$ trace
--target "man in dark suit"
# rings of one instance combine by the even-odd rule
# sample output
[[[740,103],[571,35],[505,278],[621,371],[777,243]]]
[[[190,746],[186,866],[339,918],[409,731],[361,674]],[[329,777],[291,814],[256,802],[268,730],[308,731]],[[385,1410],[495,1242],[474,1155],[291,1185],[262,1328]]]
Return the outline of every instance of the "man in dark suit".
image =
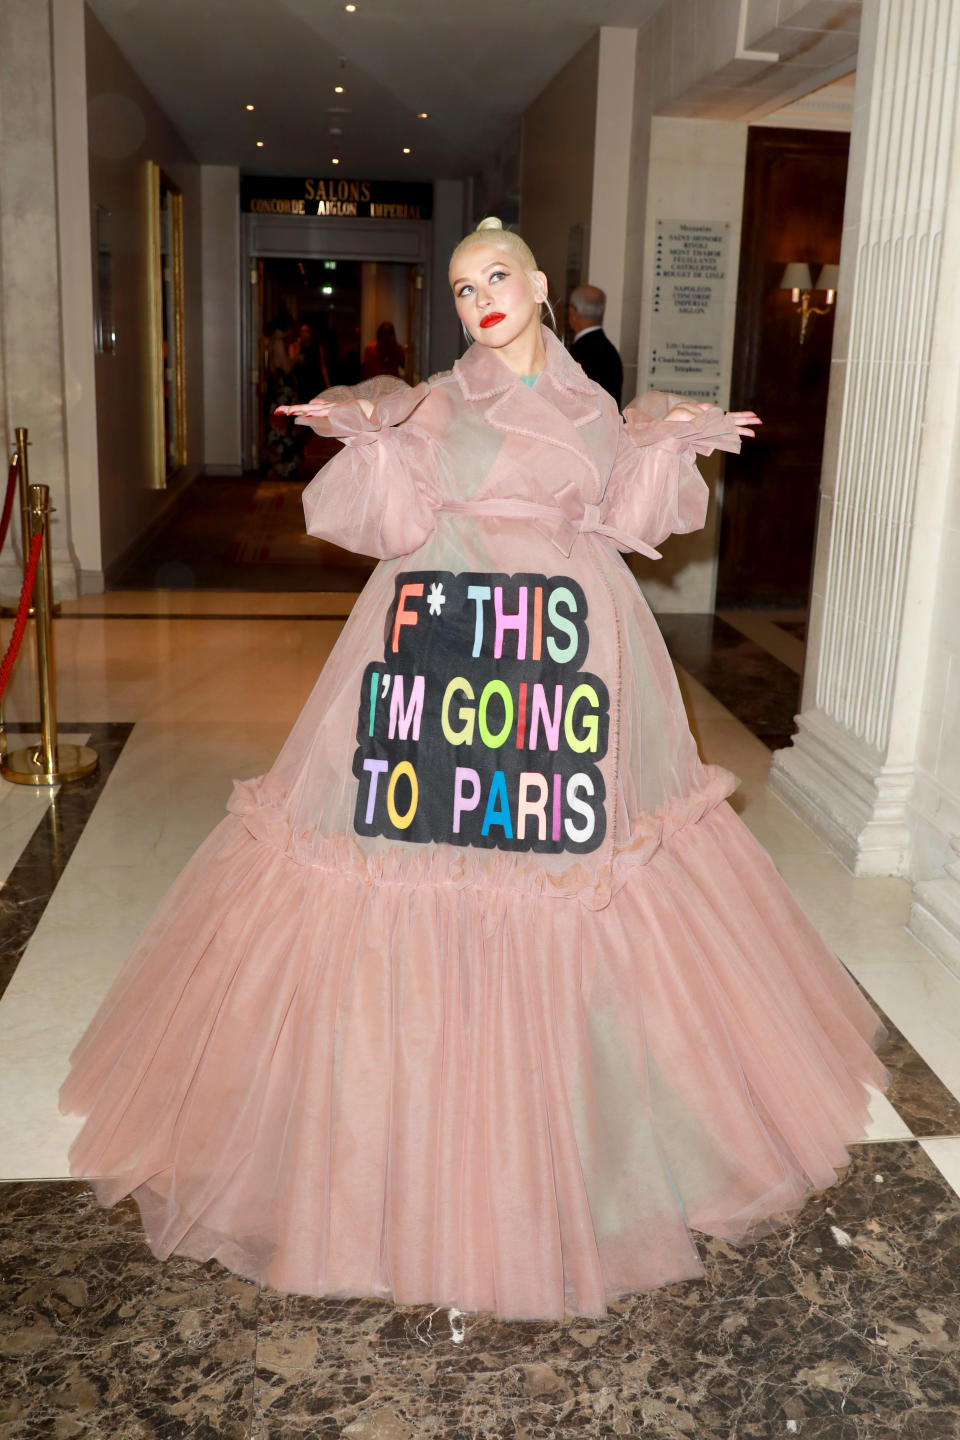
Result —
[[[619,353],[601,328],[606,300],[605,293],[594,285],[579,285],[571,293],[568,306],[568,325],[575,335],[569,352],[588,376],[611,394],[620,409],[623,378],[623,368]]]

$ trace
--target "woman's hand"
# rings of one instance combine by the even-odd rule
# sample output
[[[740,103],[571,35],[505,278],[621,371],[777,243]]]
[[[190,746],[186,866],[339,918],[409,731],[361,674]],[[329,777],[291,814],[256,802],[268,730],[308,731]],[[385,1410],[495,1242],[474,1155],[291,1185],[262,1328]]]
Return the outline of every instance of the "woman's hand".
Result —
[[[698,418],[697,412],[704,412],[714,408],[709,402],[690,402],[677,405],[664,417],[667,422],[676,423],[691,423]],[[741,412],[727,412],[725,417],[740,437],[753,437],[755,431],[750,427],[763,423],[753,411],[743,411]]]
[[[714,407],[708,402],[696,402],[692,402],[678,404],[665,415],[664,420],[671,423],[690,423],[699,418],[697,413],[709,410]]]
[[[755,433],[754,429],[749,427],[763,424],[762,420],[752,411],[744,411],[742,412],[727,412],[726,419],[733,424],[739,436],[744,437],[753,437]]]

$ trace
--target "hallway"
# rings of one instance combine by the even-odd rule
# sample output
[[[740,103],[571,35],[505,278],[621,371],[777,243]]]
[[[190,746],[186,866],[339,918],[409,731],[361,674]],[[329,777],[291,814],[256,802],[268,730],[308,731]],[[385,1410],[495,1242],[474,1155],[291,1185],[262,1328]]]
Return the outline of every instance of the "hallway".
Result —
[[[305,533],[302,502],[303,484],[295,480],[278,480],[250,474],[238,477],[205,474],[197,477],[163,520],[128,557],[116,575],[113,590],[198,589],[293,592],[319,590],[358,593],[372,571],[374,562]]]
[[[0,1358],[0,1437],[42,1437],[323,1437],[542,1440],[554,1435],[733,1438],[799,1433],[825,1440],[944,1440],[960,1432],[960,1299],[960,983],[904,930],[912,890],[904,879],[854,879],[765,787],[773,740],[790,699],[768,703],[797,677],[802,653],[796,618],[672,616],[665,628],[678,655],[686,707],[706,759],[733,768],[743,781],[734,802],[816,924],[887,1019],[891,1034],[882,1053],[894,1077],[889,1100],[875,1097],[872,1133],[836,1187],[814,1198],[794,1221],[743,1253],[716,1242],[705,1245],[706,1278],[618,1302],[603,1321],[516,1325],[357,1300],[319,1301],[270,1293],[211,1264],[154,1261],[142,1241],[133,1203],[100,1212],[86,1188],[63,1178],[75,1122],[58,1116],[55,1096],[69,1053],[162,892],[222,813],[231,779],[259,773],[272,761],[337,636],[352,597],[344,592],[262,593],[186,590],[112,592],[65,603],[56,630],[63,737],[88,736],[101,753],[102,773],[50,804],[45,791],[0,785],[0,850],[4,970],[0,975]],[[32,718],[32,678],[22,665],[8,709],[12,744]]]

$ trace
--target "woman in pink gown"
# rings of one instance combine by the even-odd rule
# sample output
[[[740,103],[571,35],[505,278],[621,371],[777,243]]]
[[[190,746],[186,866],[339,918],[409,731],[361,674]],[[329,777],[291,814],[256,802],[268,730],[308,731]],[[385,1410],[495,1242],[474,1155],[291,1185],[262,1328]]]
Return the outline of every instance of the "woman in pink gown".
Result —
[[[466,237],[450,263],[457,311],[475,343],[453,369],[413,388],[386,378],[294,408],[303,422],[345,444],[303,495],[309,532],[381,559],[271,772],[236,787],[228,815],[181,873],[75,1053],[61,1104],[87,1117],[70,1159],[106,1205],[133,1194],[154,1252],[209,1258],[279,1289],[322,1295],[380,1296],[520,1318],[601,1315],[612,1297],[701,1273],[692,1231],[743,1243],[832,1181],[867,1122],[868,1083],[883,1084],[874,1014],[794,902],[768,858],[725,802],[734,777],[699,760],[664,643],[620,551],[650,553],[668,534],[701,526],[707,497],[694,457],[738,445],[755,418],[648,395],[625,418],[538,321],[547,283],[521,240],[491,226]]]

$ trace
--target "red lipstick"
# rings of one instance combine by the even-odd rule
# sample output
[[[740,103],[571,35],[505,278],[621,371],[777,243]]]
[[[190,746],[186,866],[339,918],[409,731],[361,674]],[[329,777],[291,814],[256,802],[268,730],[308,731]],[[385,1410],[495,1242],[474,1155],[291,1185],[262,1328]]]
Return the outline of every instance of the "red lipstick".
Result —
[[[500,312],[489,312],[480,320],[480,328],[489,328],[499,323],[506,318],[504,313]]]

